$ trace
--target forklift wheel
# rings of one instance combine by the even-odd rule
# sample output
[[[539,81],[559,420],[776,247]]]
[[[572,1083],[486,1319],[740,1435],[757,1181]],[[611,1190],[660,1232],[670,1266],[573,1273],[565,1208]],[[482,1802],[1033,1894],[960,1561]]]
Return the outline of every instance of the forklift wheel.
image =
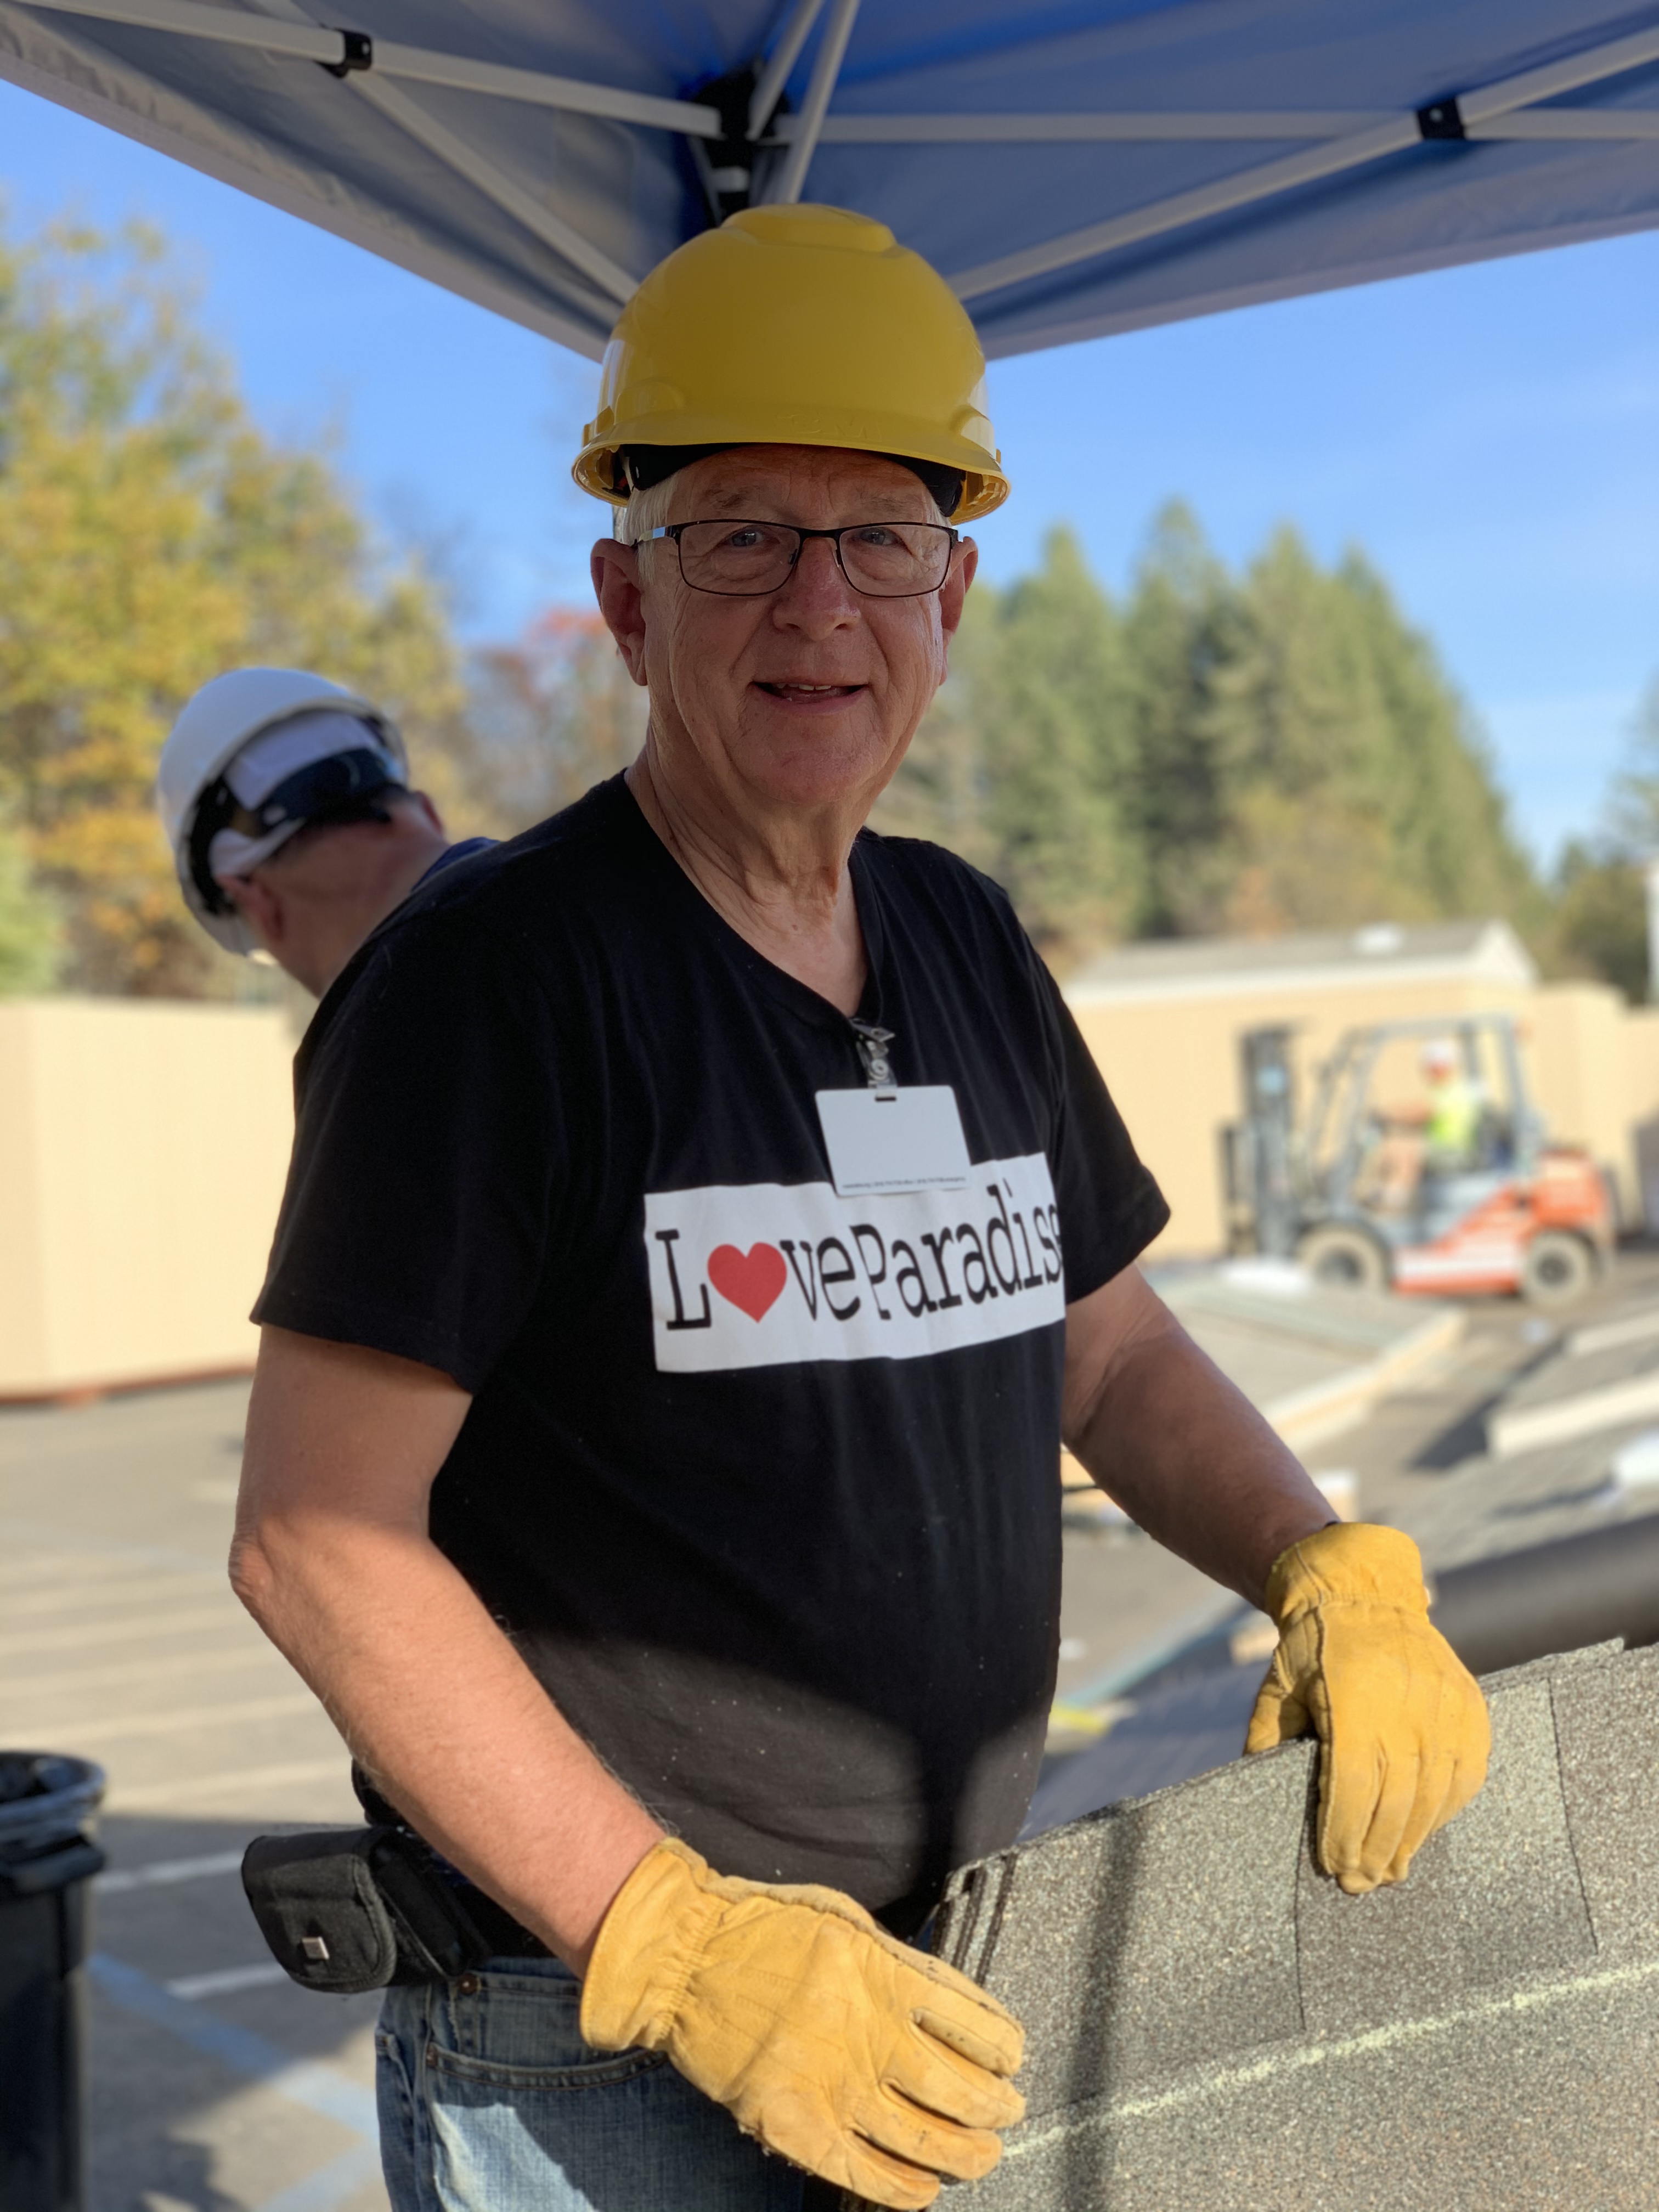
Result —
[[[1319,1283],[1367,1291],[1381,1291],[1388,1288],[1389,1270],[1386,1255],[1377,1241],[1363,1230],[1338,1224],[1327,1224],[1314,1230],[1301,1241],[1295,1255],[1300,1264]]]
[[[1545,1306],[1565,1305],[1584,1294],[1593,1284],[1596,1263],[1589,1246],[1577,1235],[1560,1230],[1544,1230],[1536,1234],[1527,1245],[1522,1263],[1521,1288],[1524,1296],[1534,1304]]]

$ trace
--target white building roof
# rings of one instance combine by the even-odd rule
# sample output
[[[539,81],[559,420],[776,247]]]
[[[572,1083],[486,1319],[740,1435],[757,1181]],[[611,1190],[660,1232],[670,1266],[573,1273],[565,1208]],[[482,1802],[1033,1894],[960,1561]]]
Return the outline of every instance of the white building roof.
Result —
[[[1373,924],[1352,931],[1293,933],[1271,939],[1228,938],[1153,940],[1120,946],[1088,963],[1068,979],[1064,994],[1073,1008],[1133,1001],[1254,995],[1265,990],[1352,989],[1364,984],[1457,981],[1513,988],[1528,988],[1538,981],[1536,966],[1512,928],[1501,920],[1406,925]]]

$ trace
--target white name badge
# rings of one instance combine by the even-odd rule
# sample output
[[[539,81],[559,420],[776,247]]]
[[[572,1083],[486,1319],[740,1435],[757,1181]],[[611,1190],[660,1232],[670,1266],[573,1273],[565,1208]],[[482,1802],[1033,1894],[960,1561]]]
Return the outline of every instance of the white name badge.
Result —
[[[970,1168],[957,1098],[951,1085],[907,1088],[819,1091],[816,1100],[836,1192],[843,1198],[965,1188]]]

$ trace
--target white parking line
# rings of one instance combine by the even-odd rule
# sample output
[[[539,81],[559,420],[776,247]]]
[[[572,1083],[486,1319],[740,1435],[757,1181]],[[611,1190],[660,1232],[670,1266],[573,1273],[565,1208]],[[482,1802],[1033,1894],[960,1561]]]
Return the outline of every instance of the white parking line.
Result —
[[[7,1623],[77,1609],[95,1611],[115,1605],[137,1606],[223,1588],[223,1577],[218,1571],[204,1570],[185,1573],[141,1575],[114,1587],[105,1581],[94,1589],[76,1586],[78,1577],[70,1577],[57,1587],[8,1593],[3,1602]]]
[[[298,1783],[337,1778],[343,1784],[349,1780],[346,1755],[343,1746],[333,1758],[263,1766],[131,1788],[118,1784],[112,1789],[107,1810],[115,1814],[155,1807],[177,1806],[268,1787],[275,1789]]]
[[[109,1719],[82,1715],[73,1723],[76,1735],[100,1745],[122,1738],[186,1733],[211,1728],[323,1711],[315,1698],[307,1690],[293,1690],[264,1698]],[[38,1736],[42,1731],[26,1719],[23,1724],[24,1733]]]
[[[211,2012],[172,1996],[167,1990],[136,1969],[104,1954],[93,1954],[86,1966],[89,1978],[102,1996],[167,2032],[246,2080],[262,2083],[284,2097],[373,2141],[377,2132],[374,2093],[319,2063],[299,2060],[258,2034],[216,2018]]]
[[[49,1698],[109,1687],[161,1680],[180,1675],[198,1675],[268,1663],[285,1679],[292,1673],[276,1649],[262,1638],[253,1644],[240,1638],[235,1646],[216,1650],[200,1649],[160,1657],[111,1661],[95,1667],[45,1676],[30,1674],[21,1685],[30,1698]]]
[[[233,1874],[240,1870],[243,1853],[233,1850],[188,1858],[156,1862],[143,1868],[111,1869],[96,1877],[94,1887],[100,1896]]]
[[[124,1574],[138,1575],[153,1571],[145,1559],[121,1553],[51,1551],[25,1553],[0,1564],[0,1589],[46,1581],[49,1577],[112,1577]]]
[[[286,1982],[290,1978],[283,1966],[270,1960],[259,1963],[178,1978],[168,1981],[163,1985],[170,1996],[188,2002]]]
[[[211,1626],[222,1629],[234,1622],[240,1622],[252,1632],[252,1625],[226,1589],[223,1601],[210,1608],[184,1609],[119,1622],[102,1621],[0,1634],[0,1655],[22,1657],[32,1652],[80,1650],[88,1644],[117,1643],[190,1632]]]

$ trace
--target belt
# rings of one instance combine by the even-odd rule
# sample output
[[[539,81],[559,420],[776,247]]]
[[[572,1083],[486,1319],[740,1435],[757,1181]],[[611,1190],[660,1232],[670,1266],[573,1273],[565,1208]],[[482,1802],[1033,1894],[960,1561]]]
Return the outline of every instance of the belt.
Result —
[[[377,1824],[392,1826],[413,1838],[428,1854],[434,1869],[455,1897],[494,1957],[547,1958],[553,1955],[544,1943],[420,1838],[393,1805],[382,1796],[363,1769],[354,1759],[351,1769],[352,1787],[366,1814]]]
[[[547,1946],[495,1900],[440,1859],[468,1917],[489,1947],[492,1957],[546,1958],[553,1955]]]
[[[554,1955],[538,1937],[427,1844],[428,1853],[495,1956],[544,1958]],[[873,1912],[872,1917],[890,1933],[925,1950],[932,1949],[930,1923],[939,1902],[943,1883],[933,1878],[907,1895]],[[379,1792],[362,1769],[354,1760],[351,1771],[353,1788],[370,1820],[415,1834],[401,1814]]]

